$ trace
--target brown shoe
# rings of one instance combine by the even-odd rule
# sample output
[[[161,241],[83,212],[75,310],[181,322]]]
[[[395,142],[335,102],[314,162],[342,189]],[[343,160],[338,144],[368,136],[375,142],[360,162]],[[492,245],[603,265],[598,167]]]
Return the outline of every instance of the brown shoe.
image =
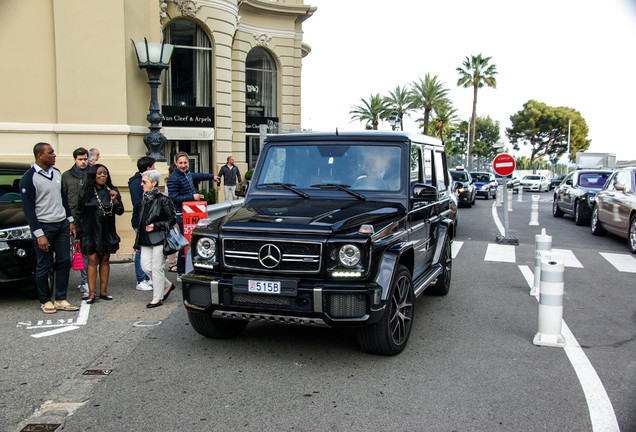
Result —
[[[68,302],[65,300],[61,300],[63,301],[55,301],[54,306],[55,310],[73,311],[77,311],[80,309],[76,306],[72,305]]]
[[[52,302],[48,301],[40,306],[42,311],[47,314],[49,314],[56,313],[57,309],[54,306]]]

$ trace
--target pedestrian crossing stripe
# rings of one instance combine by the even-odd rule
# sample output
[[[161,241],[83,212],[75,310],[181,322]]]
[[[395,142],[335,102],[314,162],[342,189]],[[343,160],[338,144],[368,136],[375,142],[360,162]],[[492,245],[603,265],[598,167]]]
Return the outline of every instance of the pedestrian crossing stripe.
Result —
[[[516,258],[515,247],[516,246],[512,245],[488,244],[487,250],[484,259],[486,261],[507,262],[516,263]]]
[[[551,252],[561,254],[564,256],[564,266],[566,267],[583,268],[583,266],[571,250],[557,249],[552,249]]]
[[[636,259],[632,256],[624,254],[606,253],[599,252],[601,256],[607,260],[611,264],[620,272],[636,273]]]

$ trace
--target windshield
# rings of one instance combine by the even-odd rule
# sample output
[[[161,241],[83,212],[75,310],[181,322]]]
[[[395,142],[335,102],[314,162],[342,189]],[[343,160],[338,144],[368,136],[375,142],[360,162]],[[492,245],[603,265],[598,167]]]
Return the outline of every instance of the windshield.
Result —
[[[344,188],[363,191],[399,191],[401,187],[401,147],[386,145],[351,145],[347,144],[315,145],[287,145],[283,144],[270,147],[263,161],[259,177],[255,180],[257,188],[280,187],[284,185],[298,189],[316,190],[321,185],[338,185]]]
[[[24,174],[24,170],[8,169],[2,169],[0,172],[0,202],[8,202],[21,201],[20,189],[19,184],[21,178]]]
[[[612,173],[580,173],[578,183],[580,187],[595,189],[602,189],[605,184],[607,179]]]
[[[528,175],[524,177],[524,180],[540,180],[541,178],[540,176],[534,175]]]
[[[452,179],[455,181],[469,181],[468,175],[466,172],[452,171],[451,170]]]
[[[490,182],[490,174],[487,173],[471,172],[471,177],[477,182]]]

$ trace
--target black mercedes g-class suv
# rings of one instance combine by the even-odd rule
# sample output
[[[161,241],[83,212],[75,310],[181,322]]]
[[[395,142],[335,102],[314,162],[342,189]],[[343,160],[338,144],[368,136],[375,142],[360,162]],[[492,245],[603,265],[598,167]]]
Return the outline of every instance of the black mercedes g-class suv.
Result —
[[[453,221],[449,218],[452,189],[442,142],[432,137],[393,132],[359,132],[355,133],[309,133],[272,136],[265,141],[243,207],[217,220],[202,219],[193,231],[191,244],[193,271],[183,277],[183,296],[190,323],[198,333],[211,338],[226,338],[238,335],[251,320],[305,325],[358,327],[358,343],[367,352],[389,355],[400,353],[408,341],[414,316],[415,298],[424,292],[443,296],[449,292],[452,265],[451,248]]]

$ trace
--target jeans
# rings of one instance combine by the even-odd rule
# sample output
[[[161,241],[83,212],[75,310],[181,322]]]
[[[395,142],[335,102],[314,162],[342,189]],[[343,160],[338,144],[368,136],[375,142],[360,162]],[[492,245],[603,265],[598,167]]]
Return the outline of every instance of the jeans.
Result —
[[[135,254],[134,262],[135,268],[136,279],[137,283],[139,283],[143,281],[149,280],[149,277],[144,272],[142,268],[141,261],[141,249],[140,247]],[[134,229],[136,236],[138,232],[138,228],[134,228]]]
[[[237,199],[235,191],[236,189],[236,185],[230,186],[224,185],[224,187],[225,201],[229,201]]]
[[[45,303],[52,300],[53,294],[53,287],[49,285],[49,272],[53,270],[55,277],[55,300],[61,301],[66,299],[71,263],[69,242],[70,238],[69,224],[68,219],[58,223],[41,223],[41,227],[50,244],[48,252],[45,252],[38,247],[37,239],[33,238],[36,256],[36,286],[40,302]]]

